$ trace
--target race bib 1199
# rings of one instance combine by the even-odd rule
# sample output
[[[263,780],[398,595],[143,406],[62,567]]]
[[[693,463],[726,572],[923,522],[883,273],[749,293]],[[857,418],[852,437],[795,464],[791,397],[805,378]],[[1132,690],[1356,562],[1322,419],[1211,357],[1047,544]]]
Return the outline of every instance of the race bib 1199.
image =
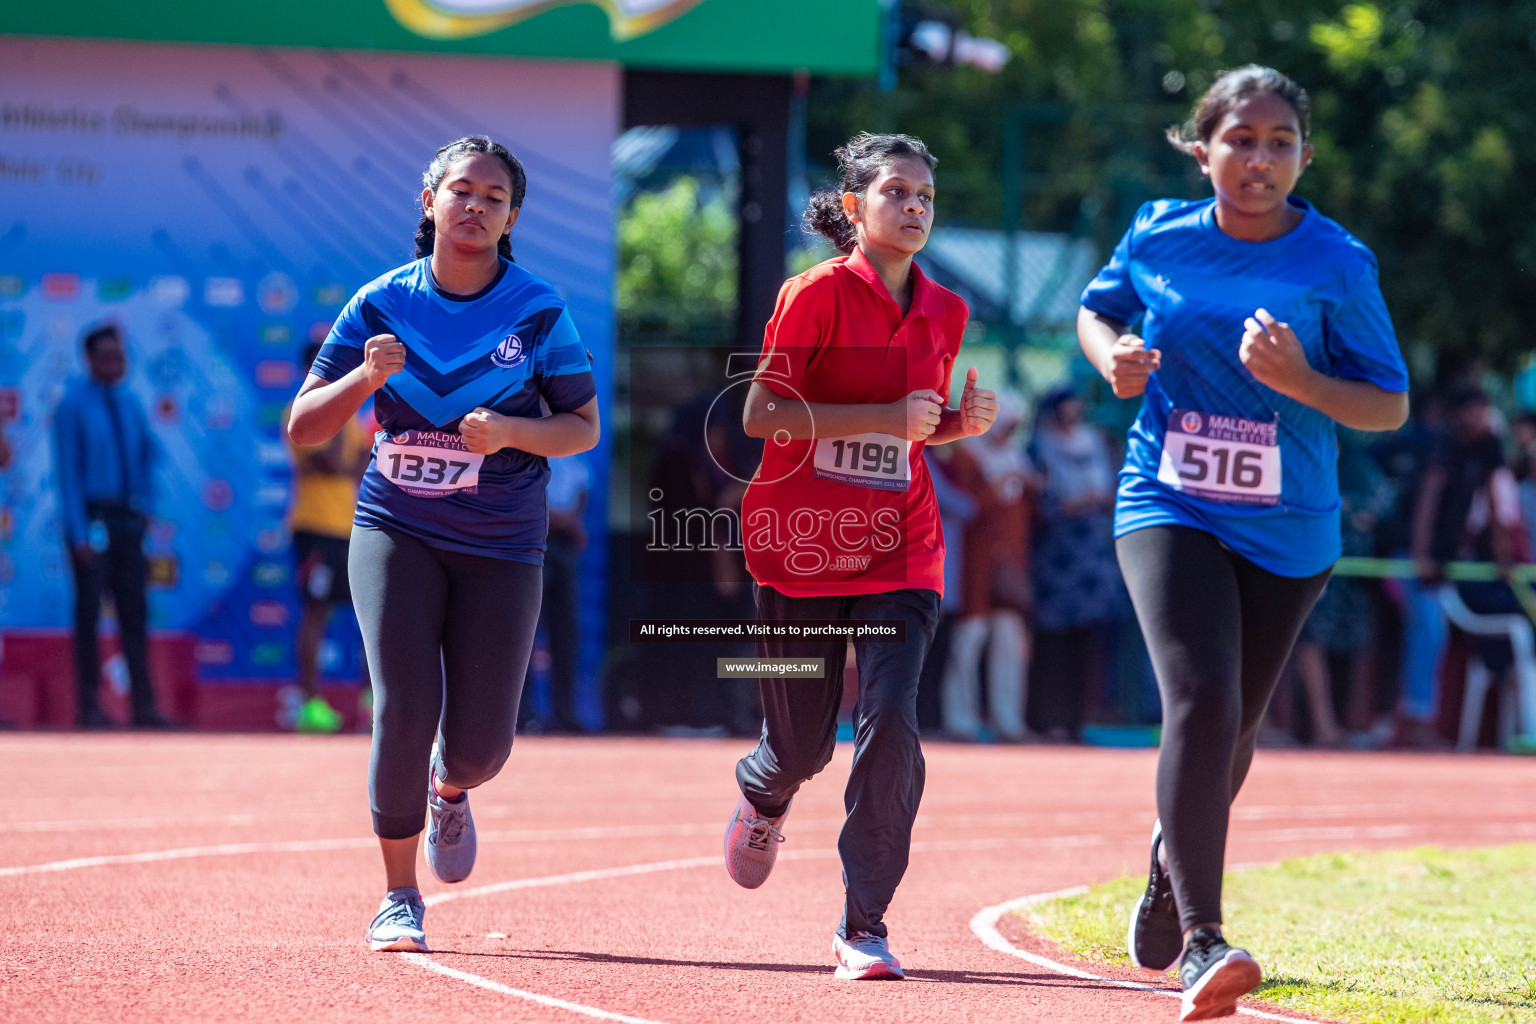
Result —
[[[485,456],[468,451],[460,434],[437,431],[410,430],[381,441],[375,453],[375,465],[384,477],[407,493],[417,497],[441,497],[451,493],[477,494],[478,476]]]
[[[1174,408],[1169,415],[1157,480],[1184,493],[1209,500],[1260,505],[1279,505],[1281,493],[1281,455],[1278,440],[1278,418],[1267,422]]]
[[[906,491],[910,483],[910,458],[911,442],[885,433],[867,433],[843,437],[818,439],[815,446],[813,476],[856,486],[895,491]]]

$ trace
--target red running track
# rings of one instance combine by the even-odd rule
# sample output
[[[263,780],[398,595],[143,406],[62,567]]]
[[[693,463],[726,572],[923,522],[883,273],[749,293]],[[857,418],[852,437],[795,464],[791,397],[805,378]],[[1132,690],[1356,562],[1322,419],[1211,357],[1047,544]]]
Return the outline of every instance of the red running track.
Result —
[[[928,745],[928,782],[910,868],[888,917],[894,947],[910,974],[906,983],[844,983],[833,978],[829,944],[842,897],[835,847],[849,748],[798,796],[775,875],[757,892],[736,888],[720,864],[721,832],[736,798],[732,768],[747,742],[634,739],[520,739],[504,774],[473,795],[482,848],[474,877],[455,887],[425,879],[430,958],[369,953],[360,940],[383,889],[366,807],[366,738],[11,734],[0,740],[0,771],[13,784],[0,799],[0,1021],[149,1024],[234,1020],[386,1022],[401,1019],[502,1021],[815,1022],[834,1020],[1173,1022],[1176,1001],[1115,982],[1168,984],[1152,976],[1077,964],[1090,978],[1063,975],[1060,954],[1003,912],[993,934],[978,913],[1007,901],[1143,870],[1152,811],[1152,752]],[[1536,794],[1530,762],[1490,757],[1323,754],[1262,751],[1235,813],[1229,864],[1341,849],[1506,843],[1536,837]]]

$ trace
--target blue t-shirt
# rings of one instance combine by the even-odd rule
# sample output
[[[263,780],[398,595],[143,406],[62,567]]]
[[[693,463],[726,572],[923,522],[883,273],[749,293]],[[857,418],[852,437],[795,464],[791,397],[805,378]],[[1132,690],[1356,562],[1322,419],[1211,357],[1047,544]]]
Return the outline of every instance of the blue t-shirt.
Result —
[[[478,294],[463,296],[443,292],[432,279],[427,258],[396,269],[365,286],[351,299],[332,328],[310,372],[333,382],[361,365],[368,337],[393,333],[406,347],[406,365],[375,394],[375,415],[382,429],[375,437],[372,460],[360,484],[355,524],[395,529],[442,549],[542,565],[547,529],[545,493],[550,470],[546,458],[510,448],[482,457],[469,454],[457,432],[461,417],[481,406],[507,416],[542,417],[541,399],[553,413],[573,411],[594,398],[596,391],[589,360],[563,301],[549,284],[504,258],[497,278]]]
[[[1139,415],[1131,429],[1116,502],[1115,536],[1155,525],[1187,525],[1210,532],[1237,553],[1279,576],[1306,577],[1327,569],[1341,554],[1334,420],[1259,383],[1238,358],[1245,320],[1262,307],[1294,330],[1313,369],[1337,378],[1366,381],[1392,392],[1408,391],[1407,371],[1379,288],[1376,258],[1366,246],[1300,198],[1288,199],[1304,213],[1302,221],[1283,237],[1264,242],[1241,241],[1223,233],[1214,220],[1215,201],[1160,200],[1144,204],[1105,267],[1081,294],[1082,306],[1129,325],[1145,314],[1141,332],[1148,347],[1161,350],[1161,368],[1149,380]],[[1250,504],[1195,496],[1158,480],[1169,416],[1173,408],[1200,415],[1179,417],[1182,431],[1237,417],[1277,436],[1281,471],[1277,504]]]

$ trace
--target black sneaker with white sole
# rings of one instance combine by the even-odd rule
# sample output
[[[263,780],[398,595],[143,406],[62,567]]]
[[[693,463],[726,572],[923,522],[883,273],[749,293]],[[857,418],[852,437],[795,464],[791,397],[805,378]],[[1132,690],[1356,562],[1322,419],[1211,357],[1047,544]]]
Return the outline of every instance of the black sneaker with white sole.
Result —
[[[1256,989],[1262,980],[1262,972],[1257,962],[1244,950],[1227,945],[1219,929],[1203,925],[1192,932],[1184,950],[1179,969],[1179,976],[1183,990],[1180,1021],[1203,1020],[1236,1014],[1237,1000]]]
[[[1178,911],[1169,873],[1163,865],[1161,856],[1162,836],[1160,822],[1155,824],[1152,836],[1149,875],[1146,889],[1134,907],[1129,922],[1127,936],[1127,949],[1134,965],[1144,969],[1165,971],[1177,961],[1184,945]]]

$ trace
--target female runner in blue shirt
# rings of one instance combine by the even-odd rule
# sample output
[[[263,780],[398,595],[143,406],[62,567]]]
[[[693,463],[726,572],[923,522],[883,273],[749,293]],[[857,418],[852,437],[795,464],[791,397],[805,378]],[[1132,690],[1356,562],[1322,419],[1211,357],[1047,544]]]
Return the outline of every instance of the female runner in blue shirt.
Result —
[[[1294,642],[1340,551],[1335,422],[1360,430],[1394,430],[1407,418],[1407,374],[1379,287],[1373,253],[1341,227],[1290,193],[1311,157],[1307,93],[1279,71],[1251,65],[1221,75],[1194,109],[1192,139],[1170,130],[1173,145],[1193,155],[1213,185],[1213,200],[1148,202],[1082,297],[1078,323],[1080,346],[1119,397],[1145,396],[1130,434],[1116,502],[1117,553],[1153,661],[1163,702],[1163,727],[1149,883],[1129,922],[1128,947],[1137,965],[1163,971],[1179,960],[1183,1021],[1228,1015],[1262,977],[1257,962],[1222,939],[1220,896],[1229,807],[1247,773],[1261,719]],[[1141,317],[1141,336],[1129,332]]]
[[[387,894],[365,937],[374,950],[426,950],[416,852],[428,809],[426,860],[438,879],[454,883],[469,875],[477,851],[466,791],[494,777],[508,758],[541,599],[549,457],[575,454],[596,445],[600,424],[590,363],[562,300],[551,286],[512,262],[510,239],[527,187],[522,166],[503,145],[474,135],[442,147],[425,173],[416,260],[361,288],[339,317],[294,402],[289,432],[296,444],[313,445],[332,437],[371,395],[381,428],[360,491],[350,545],[349,577],[376,695],[369,782],[374,826],[383,854]]]

